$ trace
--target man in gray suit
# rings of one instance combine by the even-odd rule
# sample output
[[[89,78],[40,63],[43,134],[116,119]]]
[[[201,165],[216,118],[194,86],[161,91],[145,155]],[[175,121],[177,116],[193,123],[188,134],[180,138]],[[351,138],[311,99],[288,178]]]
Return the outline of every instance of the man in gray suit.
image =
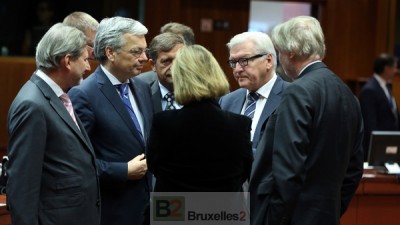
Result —
[[[74,113],[72,106],[66,93],[71,87],[79,84],[84,73],[91,69],[88,62],[87,39],[83,33],[75,28],[58,23],[48,30],[39,43],[36,52],[36,64],[38,69],[21,89],[10,107],[8,118],[9,143],[8,148],[8,154],[9,160],[7,172],[9,176],[7,188],[7,198],[13,225],[20,225],[57,224],[61,225],[80,224],[100,224],[100,205],[99,186],[93,148],[82,123]]]
[[[227,45],[230,54],[228,62],[230,66],[233,70],[233,74],[238,83],[241,88],[230,93],[224,96],[220,99],[221,108],[233,112],[240,114],[244,114],[252,118],[252,129],[251,133],[253,153],[258,145],[259,138],[262,132],[264,123],[280,102],[282,92],[289,83],[281,79],[275,72],[277,64],[277,59],[275,50],[271,40],[267,34],[260,32],[244,32],[233,37]],[[249,112],[246,111],[249,105],[256,106]],[[254,99],[250,94],[255,94],[257,99]],[[252,101],[256,100],[252,105]]]
[[[362,148],[363,130],[363,125],[360,107],[356,98],[346,84],[325,65],[322,61],[325,55],[325,48],[324,37],[320,24],[315,18],[307,16],[300,16],[292,19],[275,27],[272,33],[272,38],[274,45],[279,52],[279,57],[285,72],[295,80],[285,91],[280,104],[269,118],[257,149],[252,169],[249,186],[251,198],[251,225],[305,225],[340,225],[340,217],[345,212],[350,201],[357,188],[363,174],[363,152]]]
[[[148,83],[151,87],[153,106],[154,112],[158,112],[162,111],[166,109],[178,109],[182,107],[176,103],[172,96],[171,103],[173,105],[169,105],[168,98],[170,93],[173,96],[174,91],[171,70],[172,63],[175,58],[176,52],[184,45],[184,41],[181,36],[173,33],[168,32],[160,34],[153,38],[150,44],[149,49],[150,60],[149,61],[152,66],[153,70],[152,72],[147,72],[139,75],[136,77]]]

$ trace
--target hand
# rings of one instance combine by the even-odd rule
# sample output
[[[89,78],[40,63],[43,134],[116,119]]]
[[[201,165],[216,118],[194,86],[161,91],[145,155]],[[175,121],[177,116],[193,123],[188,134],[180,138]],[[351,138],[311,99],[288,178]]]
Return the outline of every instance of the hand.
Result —
[[[144,153],[135,157],[131,160],[128,163],[128,180],[138,180],[142,178],[146,174],[147,170],[147,164]]]

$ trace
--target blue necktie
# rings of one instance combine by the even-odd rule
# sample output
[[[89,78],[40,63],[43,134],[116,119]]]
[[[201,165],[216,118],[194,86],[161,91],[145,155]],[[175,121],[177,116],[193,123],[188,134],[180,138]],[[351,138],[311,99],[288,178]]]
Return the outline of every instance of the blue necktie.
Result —
[[[259,98],[259,94],[255,92],[250,92],[248,96],[248,100],[247,105],[245,109],[244,114],[245,115],[252,119],[253,119],[256,107],[256,103]]]
[[[129,91],[128,89],[129,87],[127,83],[124,83],[116,86],[120,92],[121,98],[129,114],[132,119],[137,130],[144,144],[144,140],[143,135],[141,131],[140,125],[136,116],[133,110],[129,97]]]

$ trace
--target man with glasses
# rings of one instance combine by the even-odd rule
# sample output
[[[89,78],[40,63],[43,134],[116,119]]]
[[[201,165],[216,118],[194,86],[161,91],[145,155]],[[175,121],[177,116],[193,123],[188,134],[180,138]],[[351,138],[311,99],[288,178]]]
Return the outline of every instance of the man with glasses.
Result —
[[[133,77],[140,73],[147,60],[147,45],[145,37],[148,31],[146,27],[139,22],[129,18],[117,17],[103,19],[100,23],[95,37],[94,50],[96,58],[100,63],[96,71],[83,81],[82,85],[69,91],[76,112],[82,121],[91,139],[96,155],[96,160],[100,177],[102,209],[101,224],[106,225],[122,225],[141,224],[143,220],[143,212],[149,201],[149,193],[151,189],[151,176],[147,171],[146,159],[144,155],[146,139],[149,133],[153,113],[150,87],[145,82]]]
[[[289,83],[282,80],[275,72],[277,64],[276,53],[272,42],[267,34],[260,32],[244,32],[233,37],[227,45],[230,54],[228,62],[229,66],[233,69],[233,75],[241,88],[224,96],[220,100],[221,108],[233,112],[246,115],[252,118],[252,127],[251,134],[253,154],[258,144],[263,125],[271,113],[279,104],[282,92]]]

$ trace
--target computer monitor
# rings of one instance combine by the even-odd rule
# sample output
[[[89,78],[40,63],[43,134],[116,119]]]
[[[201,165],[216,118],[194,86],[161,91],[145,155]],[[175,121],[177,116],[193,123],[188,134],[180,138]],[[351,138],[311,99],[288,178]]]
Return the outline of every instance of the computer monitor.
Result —
[[[385,164],[391,164],[395,163],[400,164],[400,131],[372,131],[370,140],[369,151],[368,164],[371,166],[385,166]]]

